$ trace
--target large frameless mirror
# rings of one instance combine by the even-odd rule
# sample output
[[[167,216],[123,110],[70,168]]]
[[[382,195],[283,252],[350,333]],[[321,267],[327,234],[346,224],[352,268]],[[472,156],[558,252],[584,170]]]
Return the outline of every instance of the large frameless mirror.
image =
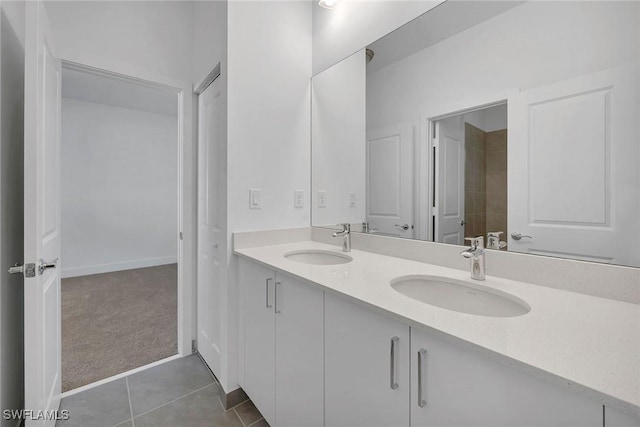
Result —
[[[354,231],[464,245],[465,237],[484,236],[488,248],[640,267],[640,167],[639,112],[640,2],[613,1],[529,2],[491,1],[447,1],[312,78],[312,226],[332,227],[339,223],[351,223]]]

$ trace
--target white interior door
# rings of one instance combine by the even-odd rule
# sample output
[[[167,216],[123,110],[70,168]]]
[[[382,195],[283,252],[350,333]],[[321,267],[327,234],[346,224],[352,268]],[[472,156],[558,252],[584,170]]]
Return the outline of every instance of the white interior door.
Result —
[[[465,194],[464,190],[465,172],[465,136],[463,116],[455,116],[440,120],[435,123],[436,129],[434,143],[436,150],[436,160],[435,211],[435,241],[440,242],[460,245],[464,243]]]
[[[552,85],[523,92],[508,100],[508,228],[511,232],[529,236],[517,240],[510,236],[509,250],[539,254],[638,266],[640,262],[640,247],[637,243],[640,236],[638,221],[640,214],[639,174],[640,148],[638,141],[638,104],[637,69],[615,69],[568,80]]]
[[[413,170],[414,128],[409,122],[391,127],[368,131],[366,153],[367,157],[366,204],[366,219],[370,224],[371,228],[381,233],[403,237],[413,237]]]
[[[43,2],[26,2],[25,69],[25,109],[24,226],[24,262],[28,264],[35,263],[35,270],[27,269],[24,282],[25,294],[24,324],[25,346],[25,408],[32,410],[58,410],[61,390],[61,325],[60,268],[39,269],[39,261],[52,262],[60,258],[60,155],[61,65],[56,56]],[[55,421],[39,422],[26,419],[26,425],[54,425]]]
[[[220,376],[221,304],[221,285],[223,281],[223,260],[225,249],[224,223],[225,219],[224,206],[221,202],[221,198],[224,194],[222,187],[224,183],[220,176],[224,173],[222,165],[226,158],[222,150],[223,138],[221,121],[224,116],[222,110],[224,106],[221,91],[221,79],[217,78],[198,96],[198,252],[197,275],[197,340],[198,350],[210,368],[216,375]]]

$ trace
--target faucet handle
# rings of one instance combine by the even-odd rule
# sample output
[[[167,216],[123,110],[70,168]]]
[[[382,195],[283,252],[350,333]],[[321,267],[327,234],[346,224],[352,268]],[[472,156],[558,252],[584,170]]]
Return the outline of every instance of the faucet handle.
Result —
[[[487,237],[489,238],[494,237],[499,239],[501,237],[499,236],[505,233],[501,231],[496,231],[498,232],[487,232]]]
[[[484,237],[482,236],[476,236],[474,237],[465,237],[465,241],[470,241],[471,247],[474,249],[484,249]]]
[[[343,232],[350,232],[351,226],[351,224],[349,223],[340,223],[336,225],[338,225],[343,227]]]

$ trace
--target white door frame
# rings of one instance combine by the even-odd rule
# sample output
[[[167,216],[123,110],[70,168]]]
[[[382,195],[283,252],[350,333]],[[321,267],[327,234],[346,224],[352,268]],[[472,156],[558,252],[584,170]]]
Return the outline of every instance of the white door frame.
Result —
[[[506,93],[501,96],[489,99],[466,100],[463,104],[458,103],[448,106],[438,107],[432,111],[423,113],[420,128],[420,146],[418,150],[420,158],[417,176],[418,176],[419,184],[415,202],[418,208],[417,222],[421,225],[416,231],[416,238],[423,240],[434,241],[435,236],[432,224],[434,213],[434,202],[436,194],[435,187],[435,167],[434,146],[433,142],[436,122],[446,118],[506,104],[508,97]],[[421,224],[426,224],[425,228]]]
[[[63,68],[76,70],[124,80],[150,86],[177,94],[178,103],[178,179],[176,184],[178,193],[178,221],[176,235],[178,246],[177,309],[177,343],[178,355],[183,357],[192,353],[192,342],[195,326],[191,315],[192,311],[195,279],[195,198],[196,194],[195,183],[196,160],[192,135],[192,112],[193,108],[192,87],[190,83],[166,78],[134,70],[129,66],[95,65],[82,61],[61,58]]]

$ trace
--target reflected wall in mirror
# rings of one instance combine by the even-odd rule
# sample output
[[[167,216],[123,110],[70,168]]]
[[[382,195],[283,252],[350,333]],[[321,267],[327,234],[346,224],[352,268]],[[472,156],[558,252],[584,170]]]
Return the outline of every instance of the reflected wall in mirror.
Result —
[[[640,2],[594,1],[553,2],[448,1],[312,78],[312,226],[331,226],[349,221],[353,230],[464,245],[464,237],[483,235],[496,249],[640,267],[640,170],[639,112]]]

